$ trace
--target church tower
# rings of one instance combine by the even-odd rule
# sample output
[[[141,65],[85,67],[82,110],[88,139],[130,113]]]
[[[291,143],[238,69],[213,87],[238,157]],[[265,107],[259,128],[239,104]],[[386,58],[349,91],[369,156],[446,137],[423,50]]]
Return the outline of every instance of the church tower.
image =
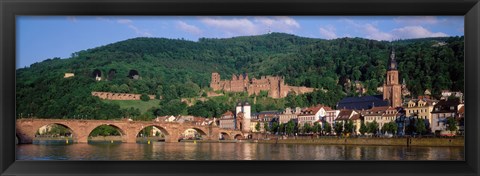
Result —
[[[397,63],[395,59],[395,52],[393,48],[392,48],[390,56],[388,63],[387,70],[386,79],[383,86],[383,99],[388,101],[390,106],[394,107],[398,107],[402,106],[402,99],[401,95],[402,91],[402,85],[399,84],[399,79],[397,67]]]

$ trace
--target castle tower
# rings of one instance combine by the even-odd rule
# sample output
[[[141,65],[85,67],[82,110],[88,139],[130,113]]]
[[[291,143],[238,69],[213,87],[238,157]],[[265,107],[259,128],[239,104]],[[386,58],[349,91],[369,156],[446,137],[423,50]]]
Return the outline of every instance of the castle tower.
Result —
[[[213,72],[211,77],[211,81],[210,86],[214,91],[220,90],[220,74],[216,72]]]
[[[402,91],[402,87],[399,83],[399,79],[397,67],[397,63],[395,59],[395,52],[393,48],[392,48],[389,61],[388,62],[388,66],[386,77],[383,87],[384,88],[383,97],[384,100],[388,100],[389,104],[393,107],[397,107],[402,106],[402,99],[401,95]]]

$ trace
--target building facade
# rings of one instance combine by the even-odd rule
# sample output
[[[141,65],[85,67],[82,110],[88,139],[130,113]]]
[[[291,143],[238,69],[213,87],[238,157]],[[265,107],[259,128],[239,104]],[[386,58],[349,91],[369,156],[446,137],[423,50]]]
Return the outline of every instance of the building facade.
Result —
[[[460,106],[460,100],[458,99],[450,99],[446,100],[440,100],[434,107],[431,113],[432,115],[432,119],[431,128],[432,132],[438,131],[442,131],[447,130],[447,124],[448,118],[452,117],[453,118],[458,119],[458,111]]]
[[[221,128],[234,130],[235,128],[235,118],[233,112],[229,111],[228,111],[222,115],[219,120],[219,127]]]
[[[419,118],[423,119],[428,120],[429,124],[432,124],[432,116],[431,112],[433,111],[434,106],[436,103],[435,101],[428,99],[424,98],[422,99],[410,100],[407,104],[405,108],[404,108],[406,112],[406,116],[416,116]]]

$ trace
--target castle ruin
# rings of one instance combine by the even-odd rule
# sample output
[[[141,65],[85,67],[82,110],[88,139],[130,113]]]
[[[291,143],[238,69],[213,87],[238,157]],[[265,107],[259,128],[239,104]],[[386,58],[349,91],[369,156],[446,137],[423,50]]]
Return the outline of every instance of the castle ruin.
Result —
[[[287,96],[289,92],[295,92],[297,95],[312,92],[314,91],[314,88],[309,88],[304,86],[300,87],[294,86],[290,86],[284,83],[284,78],[277,76],[264,76],[259,79],[253,78],[250,81],[248,74],[238,75],[233,74],[231,80],[220,80],[220,73],[213,72],[212,75],[210,86],[214,91],[222,90],[228,92],[248,92],[248,95],[258,95],[262,91],[267,91],[269,97],[274,98],[283,98]]]

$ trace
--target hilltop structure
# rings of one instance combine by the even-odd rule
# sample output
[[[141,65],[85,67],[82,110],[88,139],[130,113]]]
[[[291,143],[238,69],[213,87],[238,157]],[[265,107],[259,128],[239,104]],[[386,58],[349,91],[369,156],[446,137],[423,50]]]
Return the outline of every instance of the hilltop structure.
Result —
[[[304,86],[300,87],[294,86],[290,86],[284,83],[284,78],[277,76],[264,76],[259,79],[253,78],[250,81],[248,74],[238,75],[233,74],[231,80],[221,80],[219,73],[214,72],[212,75],[210,86],[214,91],[222,90],[228,92],[248,92],[248,95],[258,95],[262,91],[267,91],[269,97],[274,98],[282,98],[287,96],[289,92],[295,92],[297,95],[312,92],[314,91],[314,88],[309,88]]]

